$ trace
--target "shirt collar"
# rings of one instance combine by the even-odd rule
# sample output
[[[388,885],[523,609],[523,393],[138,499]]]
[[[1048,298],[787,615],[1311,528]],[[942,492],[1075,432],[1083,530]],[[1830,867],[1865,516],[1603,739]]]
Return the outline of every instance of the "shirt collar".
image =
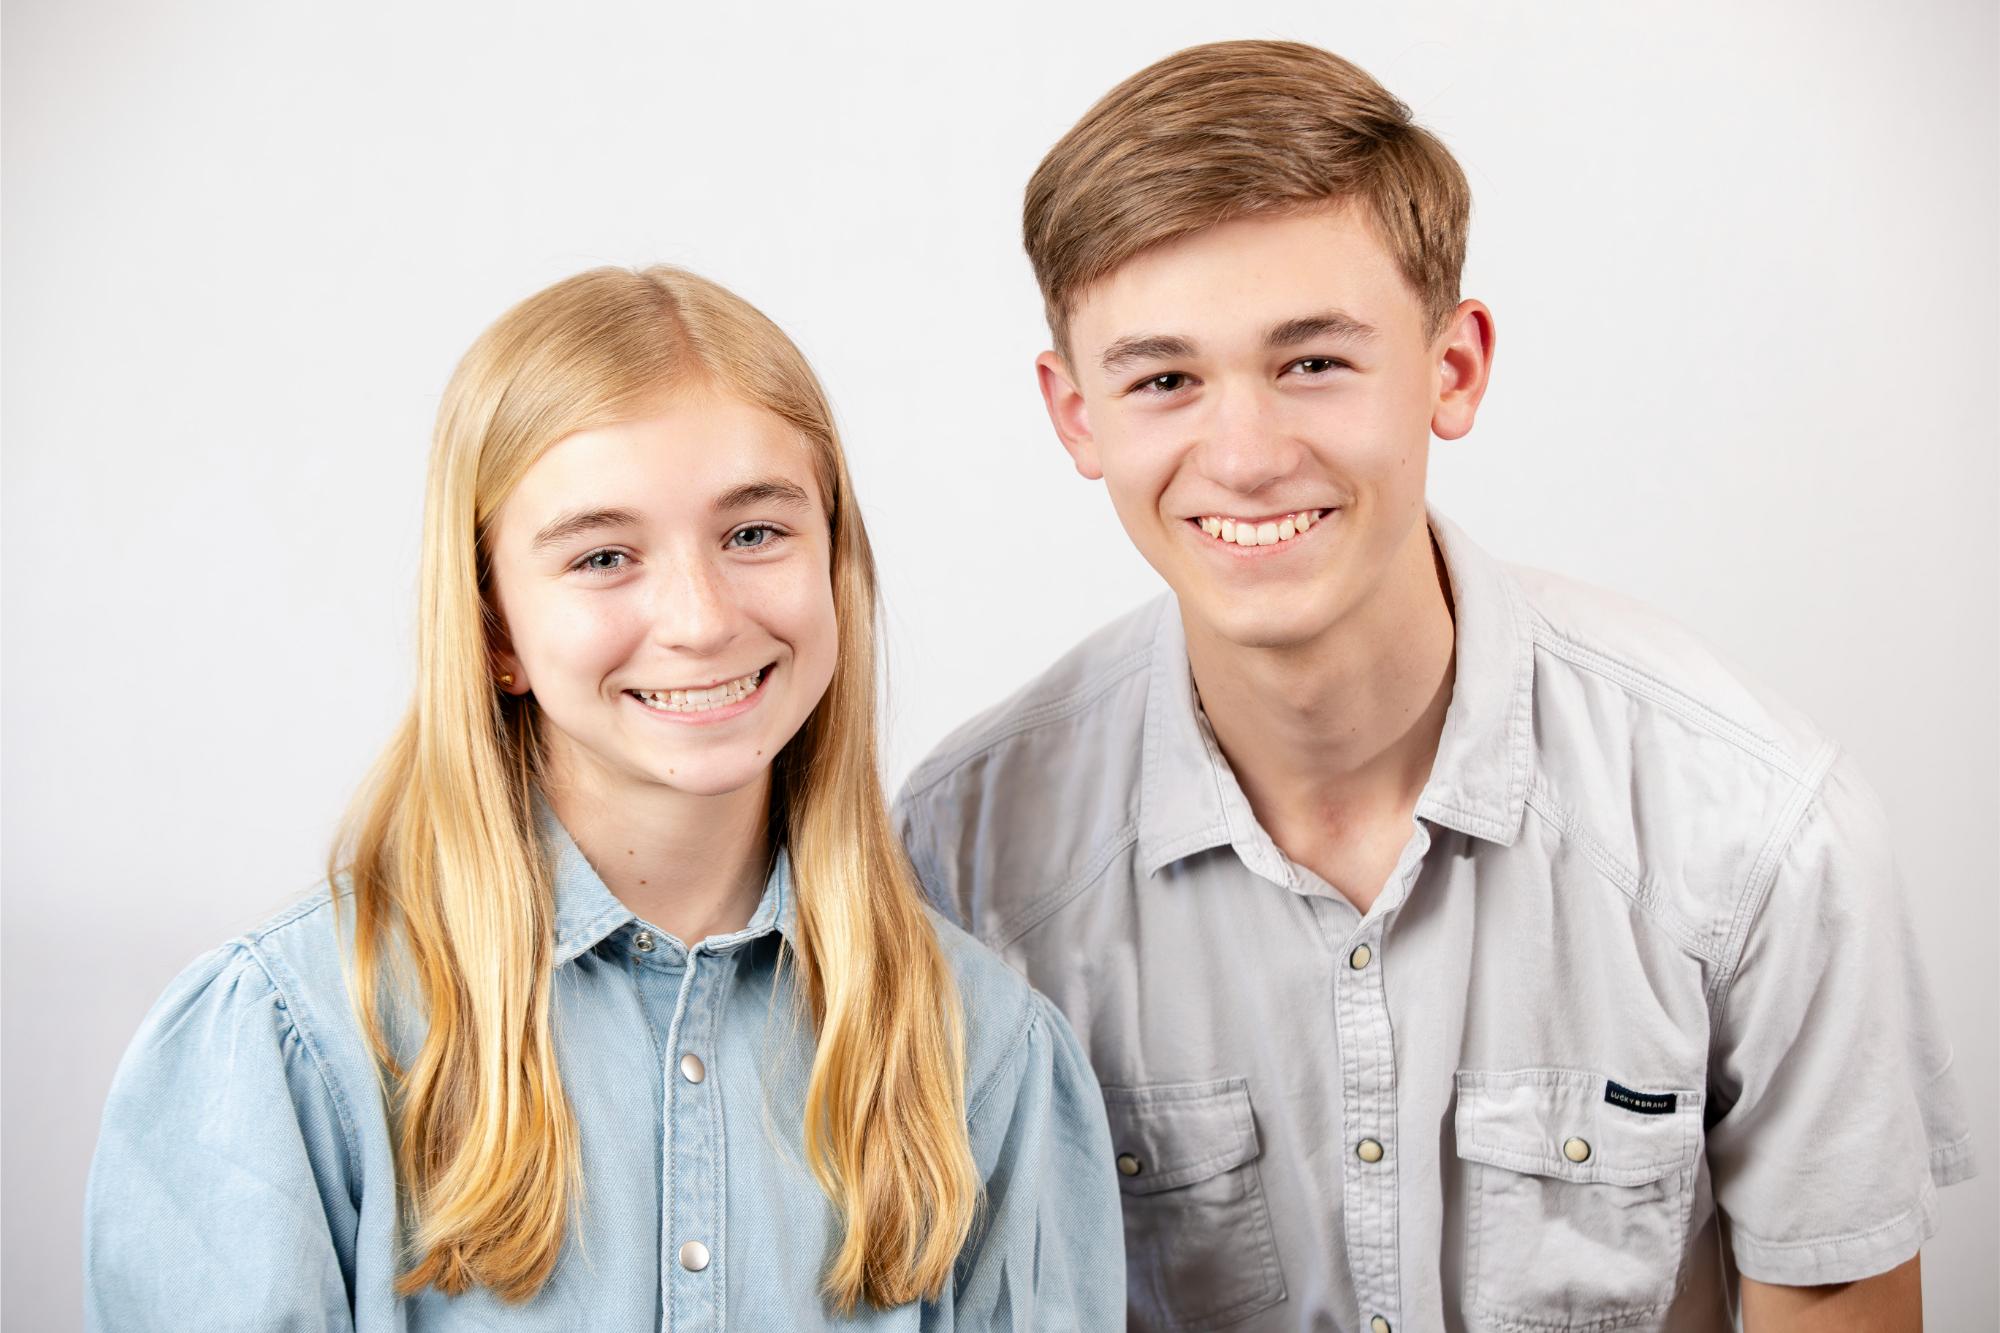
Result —
[[[559,968],[639,919],[609,890],[545,800],[537,799],[536,819],[540,845],[549,859],[555,906],[555,965]],[[710,952],[722,952],[777,930],[788,940],[794,938],[796,913],[788,856],[782,848],[777,854],[760,901],[749,923],[740,931],[699,941],[695,947]]]
[[[1434,509],[1428,517],[1452,587],[1455,624],[1455,674],[1453,691],[1433,768],[1415,812],[1422,818],[1507,846],[1519,834],[1530,775],[1532,648],[1517,587],[1503,569]],[[1178,605],[1171,596],[1162,599],[1153,643],[1143,736],[1138,851],[1140,868],[1149,876],[1173,861],[1216,846],[1232,845],[1251,871],[1282,886],[1292,884],[1291,865],[1257,822],[1196,701]]]
[[[1290,884],[1289,864],[1262,829],[1198,706],[1187,656],[1184,627],[1175,598],[1162,598],[1153,642],[1143,735],[1138,843],[1139,866],[1149,877],[1170,862],[1219,846],[1232,845],[1252,872],[1285,886]]]
[[[1451,584],[1455,624],[1455,670],[1453,690],[1432,771],[1416,810],[1418,816],[1494,843],[1511,846],[1519,836],[1533,767],[1532,695],[1534,645],[1520,588],[1502,567],[1434,509],[1429,522]]]

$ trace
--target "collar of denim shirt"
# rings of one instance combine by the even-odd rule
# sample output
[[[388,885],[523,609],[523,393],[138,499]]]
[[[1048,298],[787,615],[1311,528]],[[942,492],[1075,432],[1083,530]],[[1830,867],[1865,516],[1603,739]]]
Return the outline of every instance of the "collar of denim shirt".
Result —
[[[1519,836],[1532,767],[1532,642],[1519,589],[1504,569],[1433,508],[1428,520],[1450,580],[1455,626],[1455,672],[1452,695],[1431,773],[1415,810],[1418,817],[1504,846]],[[1291,864],[1258,823],[1196,700],[1181,619],[1172,598],[1167,598],[1153,642],[1144,728],[1138,839],[1139,866],[1149,878],[1167,864],[1213,847],[1231,845],[1252,873],[1283,887],[1295,887]]]
[[[562,966],[640,919],[609,890],[543,797],[536,795],[536,820],[541,847],[550,859],[555,905],[555,966]],[[723,953],[777,931],[788,943],[794,939],[796,910],[787,853],[782,849],[777,852],[756,911],[742,930],[697,941],[691,949],[708,953]],[[658,932],[670,951],[684,956],[690,947],[663,932]]]

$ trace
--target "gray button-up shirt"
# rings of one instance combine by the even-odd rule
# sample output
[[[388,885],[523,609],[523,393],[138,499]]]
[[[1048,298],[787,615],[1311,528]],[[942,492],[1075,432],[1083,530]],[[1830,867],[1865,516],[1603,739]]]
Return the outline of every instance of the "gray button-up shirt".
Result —
[[[1103,1081],[1125,1214],[1134,1329],[1709,1329],[1728,1326],[1730,1266],[1763,1281],[1808,1285],[1878,1274],[1910,1256],[1936,1226],[1935,1188],[1972,1174],[1969,1127],[1899,897],[1880,805],[1836,749],[1784,705],[1746,685],[1682,630],[1626,602],[1554,577],[1499,566],[1433,514],[1455,600],[1458,670],[1439,749],[1399,863],[1366,915],[1285,855],[1259,825],[1195,701],[1177,606],[1166,597],[1102,629],[1015,696],[952,735],[913,775],[898,806],[907,843],[932,894],[1063,1007]]]

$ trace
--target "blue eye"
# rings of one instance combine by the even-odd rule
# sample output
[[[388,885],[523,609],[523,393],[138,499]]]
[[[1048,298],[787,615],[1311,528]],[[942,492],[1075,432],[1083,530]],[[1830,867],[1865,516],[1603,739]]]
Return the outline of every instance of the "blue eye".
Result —
[[[625,552],[611,549],[600,549],[588,553],[570,567],[574,570],[602,573],[616,571],[630,561]]]
[[[753,524],[732,532],[727,540],[727,544],[732,550],[753,550],[771,545],[783,535],[776,528],[767,524]]]

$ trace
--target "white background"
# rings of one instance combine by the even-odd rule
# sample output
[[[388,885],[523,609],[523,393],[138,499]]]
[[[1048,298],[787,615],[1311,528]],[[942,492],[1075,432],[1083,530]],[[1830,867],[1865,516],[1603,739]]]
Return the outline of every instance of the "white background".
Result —
[[[1943,1231],[1924,1254],[1932,1328],[1992,1328],[1996,1301],[1996,833],[2000,627],[1995,363],[2000,361],[2000,117],[1992,4],[1358,5],[1025,5],[875,18],[844,7],[160,4],[21,1],[4,9],[4,1161],[5,1323],[26,1331],[78,1325],[80,1192],[113,1064],[152,998],[190,958],[310,888],[337,818],[409,689],[422,464],[437,396],[459,352],[508,303],[596,262],[677,261],[726,282],[793,332],[833,392],[885,576],[891,647],[890,773],[1155,585],[1097,490],[1073,475],[1043,420],[1029,365],[1045,336],[1017,230],[1020,189],[1045,148],[1112,82],[1184,44],[1238,35],[1304,38],[1354,57],[1410,103],[1462,158],[1476,197],[1467,288],[1498,313],[1498,375],[1472,437],[1434,450],[1434,497],[1490,551],[1615,586],[1668,609],[1854,749],[1894,817],[1908,892],[1978,1128],[1984,1178],[1945,1193]]]

